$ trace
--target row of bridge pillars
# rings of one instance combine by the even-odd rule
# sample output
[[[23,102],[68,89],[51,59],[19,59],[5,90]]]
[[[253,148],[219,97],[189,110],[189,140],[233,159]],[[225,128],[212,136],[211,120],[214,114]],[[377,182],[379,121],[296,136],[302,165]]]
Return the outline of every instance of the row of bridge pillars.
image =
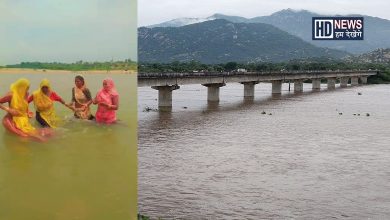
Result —
[[[158,104],[160,109],[166,108],[170,109],[172,106],[172,91],[176,90],[181,87],[177,85],[167,85],[165,86],[152,86],[152,88],[158,90]],[[224,83],[214,83],[210,84],[201,84],[207,88],[207,100],[211,102],[218,102],[219,100],[220,87],[227,85]],[[340,87],[344,88],[348,86],[349,78],[351,81],[351,86],[357,86],[359,83],[359,79],[362,84],[367,84],[367,77],[363,76],[359,77],[358,76],[354,77],[340,77]],[[252,82],[241,82],[244,86],[244,97],[254,97],[255,91],[255,85],[260,82],[254,81]],[[272,82],[272,94],[281,94],[283,80],[276,80]],[[294,92],[303,92],[303,79],[294,80]],[[337,78],[327,78],[327,89],[336,89],[336,84]],[[312,79],[312,90],[321,90],[321,79]]]

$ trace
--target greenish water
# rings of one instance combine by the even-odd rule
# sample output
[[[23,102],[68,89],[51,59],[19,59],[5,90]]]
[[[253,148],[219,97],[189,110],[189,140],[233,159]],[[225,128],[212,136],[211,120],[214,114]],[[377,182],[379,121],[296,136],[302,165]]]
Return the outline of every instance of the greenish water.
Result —
[[[93,220],[120,219],[136,219],[137,207],[137,145],[136,74],[131,75],[111,75],[116,84],[117,89],[120,95],[120,107],[117,114],[119,120],[118,124],[108,126],[86,121],[75,120],[71,111],[59,103],[55,104],[57,114],[65,120],[65,124],[56,131],[56,136],[45,143],[39,143],[19,138],[9,133],[1,126],[0,131],[0,219],[15,220],[56,220],[89,219]],[[71,98],[71,89],[74,84],[74,74],[33,74],[29,75],[15,74],[1,74],[0,79],[0,94],[4,95],[8,90],[11,83],[22,77],[28,78],[31,82],[30,93],[36,89],[43,78],[48,78],[51,82],[53,89],[68,103]],[[102,81],[107,75],[99,74],[85,75],[87,85],[93,96],[101,87]],[[96,112],[96,106],[92,106],[92,113]],[[34,119],[30,119],[34,125],[38,126]],[[4,116],[6,112],[1,112],[0,117]],[[32,103],[29,110],[34,110]]]

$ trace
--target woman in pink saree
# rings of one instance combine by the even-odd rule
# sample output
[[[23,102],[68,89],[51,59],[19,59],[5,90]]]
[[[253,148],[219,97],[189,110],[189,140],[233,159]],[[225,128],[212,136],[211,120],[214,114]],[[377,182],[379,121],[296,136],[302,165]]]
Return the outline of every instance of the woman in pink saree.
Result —
[[[119,106],[119,95],[115,88],[114,81],[110,78],[106,78],[103,82],[103,87],[97,94],[94,100],[93,99],[93,103],[98,105],[97,111],[95,116],[96,122],[100,123],[111,124],[116,122],[116,110],[118,110]]]

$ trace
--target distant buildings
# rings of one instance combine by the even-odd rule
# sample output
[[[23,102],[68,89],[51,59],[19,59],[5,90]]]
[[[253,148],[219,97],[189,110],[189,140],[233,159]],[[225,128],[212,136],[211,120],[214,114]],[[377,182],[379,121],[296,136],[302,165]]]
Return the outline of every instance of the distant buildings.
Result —
[[[237,72],[247,72],[247,70],[243,68],[240,68],[235,71]]]

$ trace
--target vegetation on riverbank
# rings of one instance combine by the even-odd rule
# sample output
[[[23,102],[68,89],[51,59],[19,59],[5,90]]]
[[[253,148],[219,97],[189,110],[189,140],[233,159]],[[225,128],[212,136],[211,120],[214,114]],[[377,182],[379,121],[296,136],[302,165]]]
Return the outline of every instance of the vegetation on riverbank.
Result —
[[[44,62],[23,62],[19,64],[9,65],[4,66],[1,68],[12,68],[33,69],[60,70],[77,71],[100,70],[108,70],[106,71],[115,70],[137,70],[137,62],[133,61],[129,59],[122,61],[118,61],[96,62],[92,62],[78,61],[74,63],[70,63],[50,62],[52,63]]]
[[[368,82],[372,84],[385,83],[390,83],[390,63],[352,63],[333,60],[323,60],[319,59],[317,60],[293,60],[288,62],[274,63],[243,63],[231,62],[220,64],[204,64],[195,61],[189,62],[156,63],[140,63],[138,69],[140,73],[149,73],[158,72],[162,73],[175,72],[213,72],[234,71],[238,69],[244,69],[249,72],[262,71],[288,71],[311,70],[370,70],[379,70],[380,73],[376,76],[370,76]]]
[[[145,215],[138,214],[138,217],[137,215],[138,220],[149,220],[151,219],[147,216],[143,216]]]

